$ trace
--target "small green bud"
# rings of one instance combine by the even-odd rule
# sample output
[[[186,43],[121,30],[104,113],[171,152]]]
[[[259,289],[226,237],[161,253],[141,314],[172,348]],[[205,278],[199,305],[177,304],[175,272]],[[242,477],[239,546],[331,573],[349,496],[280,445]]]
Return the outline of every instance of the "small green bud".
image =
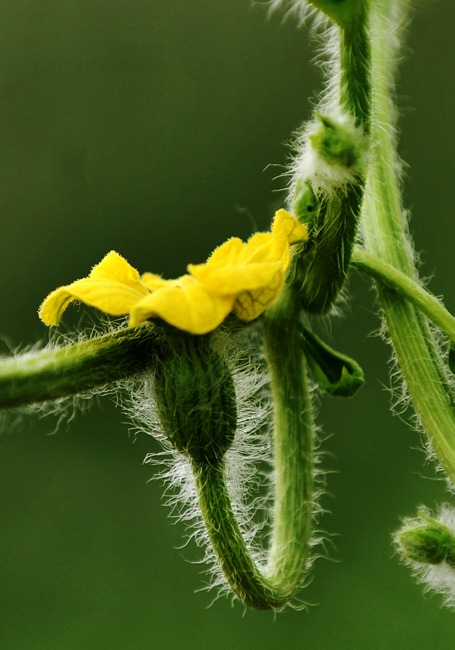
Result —
[[[328,198],[319,198],[318,208],[312,220],[308,223],[309,241],[299,254],[295,255],[293,273],[300,287],[299,295],[302,308],[310,313],[317,314],[324,314],[328,312],[335,301],[345,281],[357,230],[357,224],[363,191],[362,184],[352,184]],[[297,198],[298,205],[305,205],[308,195]]]
[[[342,123],[321,114],[316,114],[320,121],[320,126],[308,135],[313,147],[326,162],[333,165],[340,165],[348,169],[363,164],[364,153],[365,149],[364,138],[363,133],[350,122],[346,122]]]
[[[298,221],[305,224],[311,231],[311,224],[318,215],[321,204],[314,192],[308,180],[300,180],[297,184],[291,208],[291,211]]]
[[[455,568],[455,537],[447,526],[428,516],[421,514],[421,518],[410,522],[398,533],[397,538],[401,552],[405,558],[419,563],[437,565],[447,562],[453,568]]]
[[[164,433],[175,449],[197,462],[214,464],[222,459],[234,440],[237,420],[237,412],[234,382],[229,368],[220,355],[210,347],[210,337],[180,334],[173,336],[164,352],[160,355],[155,372],[154,394],[158,413]]]

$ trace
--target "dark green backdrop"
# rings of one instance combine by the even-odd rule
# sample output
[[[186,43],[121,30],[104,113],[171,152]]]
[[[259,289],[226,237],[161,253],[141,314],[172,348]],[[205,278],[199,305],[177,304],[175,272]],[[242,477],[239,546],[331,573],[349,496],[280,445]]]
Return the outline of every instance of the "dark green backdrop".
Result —
[[[203,261],[214,246],[232,234],[246,238],[254,228],[266,228],[282,197],[283,179],[278,179],[288,152],[284,142],[310,111],[309,96],[321,86],[319,73],[309,64],[314,52],[307,31],[277,15],[267,21],[265,7],[240,0],[2,0],[0,11],[1,318],[0,333],[12,347],[48,337],[35,312],[44,295],[56,286],[83,276],[110,248],[120,251],[135,267],[174,277],[183,272],[187,262]],[[373,293],[364,279],[352,277],[352,298],[345,319],[333,322],[334,340],[364,366],[368,384],[353,401],[323,400],[319,420],[324,426],[328,492],[322,504],[333,513],[322,518],[321,527],[337,534],[331,556],[340,563],[318,561],[305,598],[314,605],[306,612],[250,613],[221,599],[208,609],[211,597],[194,591],[203,585],[199,567],[184,561],[199,557],[194,548],[180,550],[183,528],[170,525],[159,485],[146,483],[154,471],[141,462],[157,445],[144,434],[135,440],[122,413],[106,399],[50,437],[56,421],[25,418],[17,427],[5,427],[0,436],[0,647],[4,650],[128,650],[197,648],[220,650],[317,649],[324,650],[453,649],[455,640],[455,615],[440,609],[440,600],[425,598],[394,555],[390,540],[401,516],[413,514],[421,502],[431,506],[448,498],[425,459],[418,434],[389,412],[388,348],[370,333],[378,329]],[[455,148],[454,5],[446,1],[418,10],[411,29],[398,92],[402,133],[400,152],[408,163],[405,193],[424,275],[436,274],[430,285],[454,311],[453,152]]]

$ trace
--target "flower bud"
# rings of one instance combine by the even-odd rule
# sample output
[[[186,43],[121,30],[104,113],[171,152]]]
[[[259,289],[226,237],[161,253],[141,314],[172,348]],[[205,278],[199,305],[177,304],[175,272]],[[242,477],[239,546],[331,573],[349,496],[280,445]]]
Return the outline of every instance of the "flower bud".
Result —
[[[414,520],[405,525],[403,529],[397,533],[397,539],[401,553],[408,560],[424,564],[438,565],[444,562],[455,569],[455,536],[446,525],[436,520],[425,515],[421,515],[421,519]]]
[[[174,448],[179,452],[200,463],[215,463],[221,461],[234,439],[237,420],[235,389],[231,373],[226,363],[218,353],[211,348],[207,337],[197,337],[189,335],[175,335],[171,340],[168,347],[160,356],[155,373],[154,391],[157,410],[164,433]]]
[[[295,275],[301,287],[300,296],[302,308],[311,313],[320,314],[327,313],[333,304],[345,280],[357,231],[364,186],[364,176],[367,141],[361,128],[356,126],[353,117],[338,110],[330,115],[318,115],[316,120],[307,127],[300,139],[301,151],[294,164],[295,173],[291,193],[291,210],[298,220],[307,225],[309,237],[308,243],[295,261]]]
[[[365,139],[361,130],[356,127],[351,119],[335,119],[318,113],[319,124],[315,123],[315,128],[310,132],[309,137],[312,146],[327,163],[333,165],[339,165],[347,170],[354,168],[358,168],[363,165],[363,160],[365,148]]]

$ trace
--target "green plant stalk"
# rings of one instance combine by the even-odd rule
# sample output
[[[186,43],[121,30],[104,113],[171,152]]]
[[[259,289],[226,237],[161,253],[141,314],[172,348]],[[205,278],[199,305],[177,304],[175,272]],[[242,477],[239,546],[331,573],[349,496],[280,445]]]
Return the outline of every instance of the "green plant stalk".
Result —
[[[25,353],[0,360],[0,408],[16,407],[22,405],[61,398],[105,385],[142,372],[153,363],[156,351],[160,343],[160,336],[149,322],[135,328],[127,329],[66,346]]]
[[[365,186],[365,178],[362,170],[346,184],[340,186],[331,196],[325,198],[309,226],[310,240],[304,248],[294,267],[295,274],[300,275],[301,289],[301,303],[304,310],[312,314],[321,315],[329,311],[346,279],[357,232]],[[327,107],[336,102],[344,111],[352,116],[357,127],[368,138],[370,126],[370,44],[368,34],[368,0],[359,0],[357,5],[351,2],[349,6],[342,6],[338,1],[326,3],[349,17],[339,29],[339,58],[336,76],[339,86],[336,92],[337,97],[331,97],[332,101],[327,103]],[[298,207],[294,204],[295,196],[290,197],[291,210],[297,208],[297,218],[308,219],[308,213],[298,215]],[[324,101],[320,109],[324,113]]]
[[[341,71],[340,88],[341,103],[345,109],[353,115],[357,126],[361,126],[366,134],[368,134],[370,125],[370,94],[371,90],[370,79],[370,67],[371,51],[370,40],[368,36],[369,12],[369,0],[360,0],[350,20],[340,31],[340,67]]]
[[[393,64],[388,55],[391,36],[387,21],[393,12],[401,7],[393,0],[374,0],[370,21],[372,44],[372,113],[374,117],[371,128],[372,146],[362,222],[362,229],[366,251],[374,255],[417,282],[417,275],[400,198],[399,183],[396,172],[397,164],[393,138],[394,117],[390,97],[390,69]],[[402,295],[381,284],[376,285],[390,337],[408,390],[421,423],[441,464],[451,481],[455,483],[455,421],[454,400],[447,378],[447,374],[425,316]]]
[[[305,359],[302,351],[299,296],[301,278],[295,266],[289,277],[289,282],[279,298],[265,314],[263,330],[265,352],[270,374],[274,411],[274,502],[272,535],[267,564],[261,571],[255,564],[245,544],[233,513],[225,483],[222,466],[200,464],[194,468],[201,508],[212,544],[229,584],[238,597],[249,606],[259,609],[280,608],[289,601],[303,583],[308,569],[314,501],[314,420]],[[369,42],[367,36],[367,3],[360,1],[354,19],[340,28],[340,57],[341,61],[340,100],[343,107],[354,115],[356,122],[367,134],[369,129]],[[353,242],[363,189],[363,181],[359,180],[343,197],[353,225],[350,240]],[[343,270],[349,265],[350,247],[342,264]],[[299,257],[297,253],[293,265],[298,265]]]
[[[315,425],[306,364],[300,340],[300,312],[297,296],[298,288],[291,284],[284,290],[279,299],[266,313],[264,324],[264,347],[270,375],[274,410],[274,465],[275,487],[273,531],[268,566],[268,571],[282,582],[290,582],[294,589],[301,585],[308,561],[314,499],[314,447]]]
[[[267,565],[261,569],[257,567],[246,546],[234,515],[225,483],[222,465],[198,464],[194,468],[201,509],[211,541],[223,571],[234,593],[248,606],[258,609],[278,609],[284,606],[302,585],[308,567],[313,507],[313,457],[314,423],[305,364],[300,342],[299,308],[295,288],[287,287],[278,300],[267,312],[264,322],[264,344],[270,372],[274,407],[274,490],[273,530]]]
[[[398,292],[417,307],[455,343],[455,319],[439,300],[421,284],[396,268],[359,246],[355,246],[351,260],[353,265],[357,270],[369,275],[387,287]]]

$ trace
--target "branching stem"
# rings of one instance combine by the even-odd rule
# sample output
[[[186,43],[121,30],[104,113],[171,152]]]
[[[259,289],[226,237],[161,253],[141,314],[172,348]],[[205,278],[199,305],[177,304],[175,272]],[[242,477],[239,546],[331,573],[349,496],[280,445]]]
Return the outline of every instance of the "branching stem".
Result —
[[[369,275],[387,287],[398,292],[417,307],[455,343],[455,319],[439,300],[421,284],[393,266],[367,251],[359,246],[355,246],[351,260],[352,265],[358,270]]]

